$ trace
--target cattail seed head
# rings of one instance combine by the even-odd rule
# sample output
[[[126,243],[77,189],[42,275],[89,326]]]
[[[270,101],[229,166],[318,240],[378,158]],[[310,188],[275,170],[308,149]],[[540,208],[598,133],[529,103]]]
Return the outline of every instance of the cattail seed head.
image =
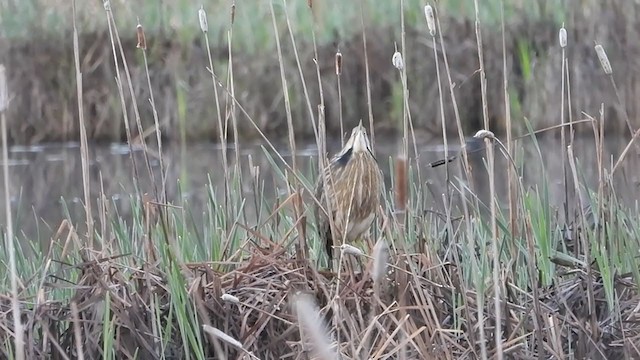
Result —
[[[136,28],[137,32],[137,38],[138,42],[137,44],[137,48],[144,50],[148,49],[147,48],[146,43],[146,39],[145,34],[143,28],[141,24],[138,24]]]
[[[203,33],[207,33],[208,31],[208,25],[206,11],[205,11],[203,6],[202,5],[198,12],[199,22],[201,30]]]
[[[436,32],[435,19],[433,9],[430,5],[426,5],[424,8],[425,17],[427,22],[428,28],[431,36],[435,36]]]
[[[233,26],[235,19],[236,7],[235,0],[234,0],[231,7],[231,23]]]
[[[7,109],[8,105],[8,89],[6,75],[6,70],[4,65],[0,63],[0,112],[4,112]]]
[[[308,0],[308,7],[311,9],[313,9],[313,0]]]
[[[363,251],[351,245],[347,244],[342,244],[340,247],[341,251],[345,254],[348,254],[356,256],[360,256],[364,255]]]
[[[559,43],[561,47],[561,48],[565,48],[567,44],[567,32],[564,26],[560,28],[559,33]]]
[[[495,139],[495,137],[494,133],[488,130],[486,130],[482,129],[484,130],[480,130],[472,137],[479,139],[489,138],[490,139]]]
[[[237,304],[240,303],[239,299],[235,296],[226,293],[221,296],[222,301],[229,302]]]
[[[610,62],[606,53],[602,45],[598,44],[594,46],[596,52],[602,68],[606,75],[612,75],[612,68]]]
[[[396,202],[395,207],[397,212],[404,212],[406,208],[407,200],[407,172],[406,157],[403,155],[401,155],[396,158],[396,162],[394,163],[395,171],[395,180],[394,185],[395,189],[395,198]]]
[[[342,71],[342,55],[340,51],[337,51],[335,55],[335,67],[336,75],[339,76],[341,75]]]
[[[110,0],[104,0],[103,2],[103,6],[106,12],[107,11],[111,11],[110,2]]]
[[[384,277],[386,273],[387,264],[388,258],[388,248],[384,240],[381,237],[376,243],[373,249],[373,257],[372,278],[375,284],[380,284]]]
[[[244,349],[244,348],[241,342],[231,336],[216,328],[205,324],[204,326],[203,324],[203,330],[207,333],[233,346],[240,349]]]
[[[404,66],[404,64],[402,56],[400,52],[396,51],[395,51],[392,57],[392,62],[393,66],[397,68],[399,70],[403,70]]]

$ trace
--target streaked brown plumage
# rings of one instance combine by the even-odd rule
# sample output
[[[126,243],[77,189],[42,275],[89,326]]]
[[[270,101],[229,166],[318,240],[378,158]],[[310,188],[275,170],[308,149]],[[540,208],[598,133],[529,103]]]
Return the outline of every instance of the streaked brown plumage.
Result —
[[[324,241],[330,268],[333,260],[332,247],[338,245],[355,241],[368,231],[372,224],[380,204],[380,197],[382,190],[382,174],[372,151],[366,130],[361,123],[353,129],[350,137],[342,150],[334,156],[317,182],[315,194],[322,208],[316,204],[315,209],[316,222],[320,237]],[[334,239],[327,214],[331,214],[334,224]]]

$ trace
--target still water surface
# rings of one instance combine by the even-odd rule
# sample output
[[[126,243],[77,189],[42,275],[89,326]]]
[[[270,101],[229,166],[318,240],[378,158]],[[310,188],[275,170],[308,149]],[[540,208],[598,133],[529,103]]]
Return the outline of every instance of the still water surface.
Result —
[[[10,181],[11,201],[16,233],[23,241],[38,241],[46,243],[66,216],[66,207],[72,220],[80,230],[84,225],[82,174],[79,144],[69,143],[26,147],[11,147],[10,152]],[[188,204],[197,225],[206,207],[209,178],[217,194],[221,194],[224,181],[219,144],[190,144],[186,146],[165,147],[163,154],[167,172],[166,183],[169,201],[176,205]],[[90,151],[91,198],[95,202],[100,196],[102,187],[107,198],[125,220],[131,216],[129,198],[134,193],[133,172],[128,145],[119,144],[103,145],[91,144]],[[541,155],[531,140],[521,140],[522,148],[520,155],[524,159],[524,181],[526,186],[533,187],[543,184],[543,178],[547,176],[552,205],[557,208],[563,199],[561,148],[560,139],[548,137],[539,139]],[[441,139],[417,144],[418,154],[417,160],[422,178],[428,185],[427,207],[439,208],[445,177],[445,167],[430,168],[428,164],[443,157]],[[249,174],[249,155],[254,166],[259,166],[266,196],[271,199],[284,194],[286,184],[276,174],[262,147],[257,144],[244,144],[239,155],[243,173]],[[640,181],[640,157],[636,148],[632,148],[624,163],[623,171],[616,175],[614,182],[617,192],[630,207],[637,201]],[[593,137],[576,139],[574,147],[586,183],[591,186],[597,185],[596,155]],[[317,153],[316,144],[297,144],[297,163],[304,176],[313,179]],[[376,156],[385,174],[387,186],[390,182],[389,158],[395,155],[398,148],[394,140],[376,142]],[[607,164],[616,160],[626,145],[626,140],[616,138],[607,140],[604,151]],[[143,192],[151,192],[142,151],[136,149],[134,153]],[[499,194],[504,194],[503,175],[506,163],[500,154],[497,161]],[[250,175],[246,177],[243,189],[248,204],[253,203],[253,187]],[[291,163],[291,155],[287,147],[283,144],[277,146],[286,161]],[[151,156],[151,166],[159,179],[159,160]],[[488,186],[480,179],[475,189],[486,194]],[[5,227],[5,208],[0,206],[0,224]],[[328,144],[329,151],[333,153],[339,149],[340,144]],[[231,146],[228,153],[230,163],[234,163],[235,155]],[[246,209],[248,218],[256,216],[249,204]],[[484,169],[479,156],[474,169]],[[452,151],[459,150],[459,144],[451,145]],[[0,196],[4,205],[4,191]]]

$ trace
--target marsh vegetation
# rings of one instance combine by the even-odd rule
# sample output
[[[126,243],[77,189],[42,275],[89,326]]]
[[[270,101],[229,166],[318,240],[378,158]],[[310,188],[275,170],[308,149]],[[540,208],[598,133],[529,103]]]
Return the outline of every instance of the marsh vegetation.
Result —
[[[640,357],[640,233],[638,127],[635,104],[625,101],[634,88],[625,72],[636,65],[602,57],[605,49],[634,52],[633,45],[621,40],[635,31],[624,16],[609,30],[584,30],[582,20],[634,12],[638,6],[622,1],[583,1],[581,8],[558,2],[454,1],[428,12],[423,1],[373,2],[289,2],[276,0],[249,7],[244,2],[199,7],[185,0],[156,6],[106,1],[104,9],[86,1],[70,10],[66,2],[55,2],[42,14],[39,0],[25,6],[7,2],[2,10],[14,10],[15,19],[2,17],[10,52],[3,54],[8,82],[3,84],[2,104],[4,199],[4,245],[0,250],[0,358],[274,359],[485,358],[630,359]],[[343,247],[339,272],[328,271],[311,212],[314,182],[327,154],[341,148],[341,136],[360,120],[371,130],[376,156],[386,176],[382,213],[371,232],[371,242],[358,249]],[[37,37],[43,34],[59,39],[61,46],[38,47],[19,67],[18,50],[48,42]],[[26,32],[19,16],[33,16],[37,13],[41,22]],[[434,169],[427,164],[456,153],[459,159]],[[592,43],[605,40],[613,40],[597,52]],[[73,139],[64,145],[33,144]],[[483,151],[465,151],[473,144]],[[204,139],[217,144],[193,144]],[[125,141],[106,146],[102,141]]]

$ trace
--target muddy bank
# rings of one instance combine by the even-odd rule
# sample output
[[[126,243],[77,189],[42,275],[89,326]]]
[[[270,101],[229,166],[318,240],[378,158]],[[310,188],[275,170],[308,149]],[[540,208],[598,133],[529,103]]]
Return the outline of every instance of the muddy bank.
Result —
[[[610,4],[571,7],[567,15],[568,49],[573,119],[583,118],[582,112],[597,116],[601,103],[604,107],[608,131],[628,136],[629,132],[623,108],[619,105],[609,78],[602,71],[593,48],[594,41],[604,45],[614,69],[613,75],[632,125],[637,128],[640,108],[634,100],[639,90],[637,54],[640,48],[637,40],[640,30],[629,23],[639,8],[629,2],[615,1]],[[35,33],[31,41],[2,39],[1,61],[7,66],[12,100],[8,114],[10,139],[13,143],[28,144],[50,141],[76,140],[78,136],[77,107],[72,40],[71,32],[63,39]],[[212,82],[207,70],[207,55],[201,38],[182,43],[175,34],[147,34],[150,78],[163,134],[167,140],[214,140],[218,138],[216,110]],[[560,72],[561,57],[556,20],[543,17],[529,22],[526,16],[514,16],[506,19],[507,72],[509,77],[512,118],[518,129],[524,130],[524,118],[530,119],[536,129],[560,122],[561,81]],[[81,34],[80,44],[85,116],[89,137],[95,140],[116,141],[126,139],[110,40],[105,32]],[[240,104],[266,134],[276,136],[286,133],[286,116],[277,51],[256,55],[233,51],[234,91]],[[368,116],[363,42],[361,35],[319,47],[319,61],[328,128],[333,135],[339,132],[338,92],[334,64],[336,45],[340,47],[344,65],[341,80],[344,118],[347,127]],[[477,130],[482,124],[482,106],[474,21],[442,15],[441,20],[461,118],[468,132]],[[431,39],[424,27],[406,30],[406,54],[411,114],[417,129],[436,136],[440,133],[440,106]],[[395,42],[400,43],[399,29],[367,28],[373,116],[378,130],[394,128],[401,119],[402,103],[399,75],[390,62]],[[482,29],[488,92],[488,107],[492,128],[498,132],[504,127],[503,64],[502,36],[498,27],[486,25]],[[281,23],[280,32],[295,129],[299,137],[312,136],[313,130],[286,25]],[[135,32],[120,30],[136,98],[145,129],[152,126],[153,118],[142,54],[136,47]],[[314,115],[320,99],[310,36],[296,39]],[[226,82],[229,59],[226,43],[212,48],[216,73]],[[258,133],[241,111],[236,109],[241,137],[256,138]],[[445,84],[445,113],[451,132],[455,131],[452,103]],[[132,100],[125,82],[125,97],[130,121],[134,119]],[[220,90],[223,116],[227,104],[224,91]],[[591,131],[588,125],[578,130]]]

